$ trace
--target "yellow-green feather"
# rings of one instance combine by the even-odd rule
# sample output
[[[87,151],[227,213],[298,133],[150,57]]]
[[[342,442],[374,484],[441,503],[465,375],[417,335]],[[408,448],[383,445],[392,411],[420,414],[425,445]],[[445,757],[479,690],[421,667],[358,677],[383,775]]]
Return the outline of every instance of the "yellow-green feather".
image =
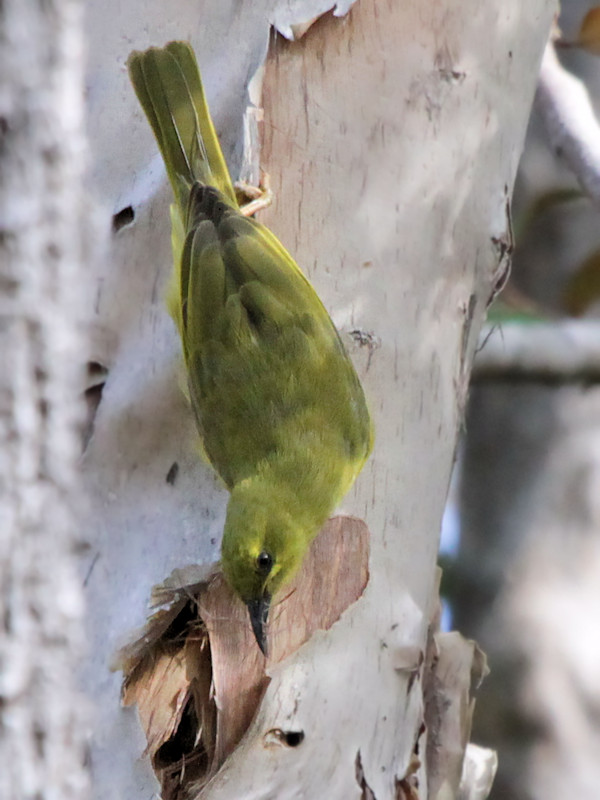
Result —
[[[133,51],[128,60],[129,74],[136,93],[150,124],[161,152],[176,203],[171,207],[172,245],[175,268],[167,294],[167,305],[181,333],[181,316],[180,267],[191,186],[197,181],[217,188],[231,205],[237,208],[237,199],[209,111],[195,55],[188,43],[174,41],[162,48],[151,48],[143,52]]]
[[[222,547],[222,565],[232,585],[245,602],[275,592],[294,574],[315,534],[357,476],[372,447],[372,429],[362,387],[333,324],[313,288],[285,248],[267,228],[240,213],[230,177],[212,124],[193,51],[186,43],[172,42],[164,48],[133,53],[128,61],[131,79],[161,150],[175,198],[171,211],[175,280],[169,295],[169,307],[181,335],[190,400],[208,458],[231,492]],[[267,578],[256,572],[256,557],[264,550],[274,556],[274,566]]]

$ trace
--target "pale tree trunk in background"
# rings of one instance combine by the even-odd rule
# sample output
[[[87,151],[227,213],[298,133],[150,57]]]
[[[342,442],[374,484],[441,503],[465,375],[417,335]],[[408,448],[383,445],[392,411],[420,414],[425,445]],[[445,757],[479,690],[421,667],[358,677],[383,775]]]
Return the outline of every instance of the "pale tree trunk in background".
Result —
[[[477,739],[499,750],[499,771],[491,797],[495,800],[543,800],[551,796],[596,800],[600,791],[600,688],[597,677],[600,658],[600,393],[597,386],[557,388],[505,383],[475,388],[469,408],[462,486],[464,594],[458,599],[456,623],[462,631],[476,637],[488,654],[493,669],[481,692],[475,726]],[[526,229],[518,245],[513,274],[516,286],[545,308],[562,314],[561,296],[566,280],[598,246],[598,209],[584,199],[551,207]],[[578,185],[566,167],[554,159],[538,119],[534,118],[522,164],[514,217],[516,228],[537,199],[552,190]],[[566,55],[570,67],[582,74],[596,102],[600,91],[600,63],[587,55]],[[571,40],[590,3],[564,2],[561,26]]]
[[[451,598],[454,610],[454,624],[467,635],[475,637],[488,655],[492,671],[480,690],[474,724],[476,741],[498,750],[499,766],[491,797],[497,800],[528,800],[523,778],[529,749],[537,733],[522,705],[520,692],[524,677],[522,651],[517,643],[515,627],[507,617],[506,603],[511,601],[515,571],[523,556],[522,544],[535,512],[534,488],[540,477],[547,451],[553,440],[554,418],[554,391],[546,388],[496,384],[492,386],[477,386],[472,391],[466,425],[467,432],[461,467],[461,545],[458,559],[460,580],[455,586]],[[535,637],[530,644],[536,649],[538,643]]]
[[[464,582],[465,592],[457,604],[456,625],[466,634],[476,637],[488,655],[493,670],[481,689],[475,721],[475,739],[499,750],[499,771],[491,798],[495,800],[541,800],[552,794],[595,800],[600,786],[598,712],[600,705],[597,671],[600,648],[597,613],[600,606],[600,512],[598,501],[600,458],[600,397],[597,389],[555,389],[504,385],[476,388],[467,419],[468,431],[462,477]]]
[[[402,780],[417,769],[420,798],[454,797],[460,775],[470,663],[446,671],[468,676],[463,706],[454,709],[453,759],[426,775],[429,755],[437,749],[423,728],[423,655],[432,611],[439,529],[477,334],[491,293],[503,270],[501,241],[507,243],[506,212],[554,3],[547,0],[451,3],[423,0],[393,3],[358,0],[347,17],[321,19],[300,42],[276,43],[265,62],[264,163],[276,194],[275,206],[261,218],[281,237],[315,285],[353,355],[369,396],[376,429],[376,450],[343,508],[366,521],[371,532],[370,580],[364,594],[329,631],[320,632],[283,663],[268,665],[271,683],[246,737],[202,796],[214,798],[396,798],[412,790]],[[157,788],[147,762],[139,757],[146,746],[135,713],[119,708],[120,677],[107,671],[116,644],[144,621],[150,588],[177,567],[216,560],[227,496],[197,454],[193,421],[177,386],[177,339],[161,298],[170,263],[167,187],[151,136],[129,86],[123,64],[132,49],[188,38],[196,49],[216,123],[235,179],[242,161],[243,120],[248,82],[265,61],[271,21],[289,38],[331,2],[178,2],[176,15],[162,0],[125,3],[89,3],[89,126],[93,152],[94,187],[109,212],[130,223],[115,233],[110,257],[94,277],[94,303],[87,312],[97,327],[91,357],[109,370],[83,467],[92,507],[86,530],[92,548],[88,564],[90,654],[84,669],[85,686],[97,704],[92,761],[96,796],[146,800]],[[302,745],[286,748],[276,731],[302,732]]]
[[[0,4],[0,483],[0,796],[5,800],[25,798],[82,799],[88,791],[83,749],[87,731],[75,670],[82,643],[82,594],[75,561],[78,540],[74,512],[80,497],[76,473],[82,417],[82,331],[76,326],[82,297],[83,213],[83,69],[81,5],[74,0],[52,0],[42,4],[8,0]]]

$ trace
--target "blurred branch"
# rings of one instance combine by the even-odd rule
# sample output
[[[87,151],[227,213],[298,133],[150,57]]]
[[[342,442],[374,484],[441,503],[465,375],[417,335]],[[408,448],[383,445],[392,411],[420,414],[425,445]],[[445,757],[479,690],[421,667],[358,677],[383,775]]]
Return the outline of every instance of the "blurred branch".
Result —
[[[535,101],[537,108],[541,115],[553,150],[562,157],[576,176],[581,186],[594,202],[600,205],[600,126],[594,113],[588,92],[583,83],[564,68],[559,61],[553,43],[549,42],[546,47],[541,67]]]
[[[510,323],[503,326],[484,326],[480,338],[480,347],[475,357],[472,376],[474,381],[495,380],[560,384],[579,382],[600,383],[600,322],[589,320],[569,320],[559,322],[537,323]]]

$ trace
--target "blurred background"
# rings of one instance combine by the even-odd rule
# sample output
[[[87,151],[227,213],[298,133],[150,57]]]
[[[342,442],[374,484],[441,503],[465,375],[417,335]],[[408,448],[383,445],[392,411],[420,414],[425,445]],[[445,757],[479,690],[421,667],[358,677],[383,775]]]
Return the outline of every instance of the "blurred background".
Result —
[[[472,741],[498,750],[499,770],[491,796],[493,800],[540,800],[552,797],[598,800],[600,796],[600,385],[593,375],[583,383],[541,382],[529,380],[474,381],[444,527],[441,559],[445,571],[443,588],[452,627],[477,640],[488,656],[491,672],[478,693]],[[553,152],[538,113],[533,111],[512,205],[515,248],[511,280],[490,313],[500,328],[492,335],[502,335],[502,328],[515,321],[600,316],[600,209],[581,193],[576,178]],[[561,63],[584,81],[600,118],[600,57],[575,48],[558,48]],[[579,0],[563,0],[559,23],[564,41],[576,40],[583,17],[596,4]]]

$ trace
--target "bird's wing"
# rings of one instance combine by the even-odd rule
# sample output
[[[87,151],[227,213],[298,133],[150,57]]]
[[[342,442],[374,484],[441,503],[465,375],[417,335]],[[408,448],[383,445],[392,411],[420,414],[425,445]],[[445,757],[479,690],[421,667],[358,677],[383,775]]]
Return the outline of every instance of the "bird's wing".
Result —
[[[370,429],[362,388],[336,330],[314,289],[279,242],[260,224],[247,219],[227,205],[211,190],[201,186],[192,191],[189,217],[191,228],[184,245],[181,272],[181,305],[184,310],[182,335],[188,368],[190,395],[209,458],[229,486],[275,451],[293,445],[293,440],[323,430],[344,450],[367,449]]]

